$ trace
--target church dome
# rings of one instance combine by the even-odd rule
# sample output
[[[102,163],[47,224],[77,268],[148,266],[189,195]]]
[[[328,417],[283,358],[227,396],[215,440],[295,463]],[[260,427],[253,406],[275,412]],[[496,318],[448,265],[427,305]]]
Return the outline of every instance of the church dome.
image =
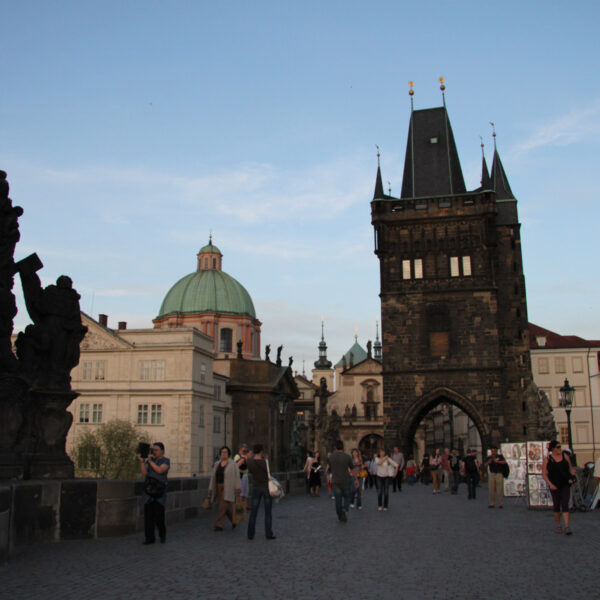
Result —
[[[157,319],[174,313],[183,314],[214,313],[240,315],[245,315],[256,318],[253,302],[247,290],[235,279],[223,271],[215,270],[202,270],[188,274],[175,283],[167,293],[163,301]]]
[[[162,303],[157,319],[161,319],[170,315],[191,315],[205,313],[246,316],[256,319],[255,309],[252,300],[246,289],[237,280],[221,270],[222,253],[212,242],[212,235],[208,243],[197,254],[197,270],[185,276],[175,283],[167,293]]]

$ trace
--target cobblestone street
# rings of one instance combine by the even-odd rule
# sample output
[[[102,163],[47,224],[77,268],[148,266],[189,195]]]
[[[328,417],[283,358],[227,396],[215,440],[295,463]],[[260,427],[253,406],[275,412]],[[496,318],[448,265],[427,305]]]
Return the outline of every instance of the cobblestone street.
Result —
[[[434,599],[576,599],[597,597],[597,569],[600,552],[600,511],[574,514],[572,522],[573,537],[555,534],[551,512],[530,512],[525,505],[506,498],[504,510],[487,509],[487,486],[480,487],[476,502],[466,500],[466,487],[462,485],[458,495],[432,495],[432,487],[419,484],[390,495],[390,512],[378,512],[375,489],[366,491],[363,511],[351,509],[346,525],[337,521],[332,500],[322,491],[320,499],[307,496],[287,497],[274,507],[274,541],[264,540],[262,514],[258,521],[255,541],[247,541],[245,524],[232,531],[227,524],[223,533],[212,532],[212,514],[169,527],[167,545],[142,546],[142,535],[40,545],[16,557],[0,569],[0,583],[5,599],[81,600],[114,598],[175,600],[185,598],[258,600],[274,598],[383,599],[405,598]]]

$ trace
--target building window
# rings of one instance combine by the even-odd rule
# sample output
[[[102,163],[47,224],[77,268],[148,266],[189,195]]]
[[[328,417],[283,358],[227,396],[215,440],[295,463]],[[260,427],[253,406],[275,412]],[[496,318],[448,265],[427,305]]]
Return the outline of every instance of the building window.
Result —
[[[151,425],[162,425],[162,404],[151,404]]]
[[[403,279],[407,280],[411,278],[411,265],[410,260],[403,260],[402,263],[402,271]]]
[[[228,328],[222,328],[220,334],[220,352],[232,352],[232,330]]]
[[[568,425],[560,425],[559,428],[559,432],[561,444],[568,445],[569,440],[568,435]]]
[[[92,378],[92,373],[93,363],[90,361],[86,361],[82,363],[82,379],[85,380],[91,380]]]
[[[101,404],[93,404],[92,411],[92,422],[95,423],[102,423],[102,417],[103,405]]]
[[[165,364],[164,360],[148,360],[144,361],[140,361],[139,365],[140,365],[139,371],[141,380],[163,380],[165,373]]]
[[[201,405],[199,407],[199,427],[204,427],[205,425],[205,416],[204,407],[205,406]]]
[[[453,256],[451,257],[450,258],[450,273],[451,277],[457,277],[460,275],[459,268],[459,260],[457,256]]]
[[[471,267],[471,257],[469,256],[463,256],[462,259],[463,276],[471,276],[472,272]]]
[[[212,268],[215,269],[216,269],[216,258],[213,258],[212,261]]]
[[[566,372],[565,363],[565,358],[563,357],[555,357],[554,362],[555,372],[558,373],[564,373]]]
[[[538,358],[538,372],[541,374],[548,374],[549,372],[549,363],[548,358]]]
[[[208,269],[209,265],[209,259],[207,258],[205,258],[204,263],[204,268],[207,269]]]
[[[573,372],[575,373],[579,373],[583,372],[583,362],[581,357],[574,357],[572,358],[572,362]]]
[[[206,364],[204,363],[201,364],[200,377],[200,381],[201,383],[205,383],[206,379],[206,369],[207,371]]]
[[[105,373],[106,361],[96,361],[95,366],[95,380],[104,380],[105,378]]]
[[[147,424],[148,422],[148,405],[146,404],[139,404],[138,407],[137,423],[140,424]]]
[[[221,388],[219,384],[215,384],[214,387],[214,397],[216,401],[220,401],[221,399]]]
[[[438,207],[441,208],[446,208],[451,207],[452,204],[450,199],[448,198],[442,198],[438,200]]]
[[[587,405],[586,396],[586,392],[585,388],[580,387],[575,390],[574,399],[574,405],[579,407],[583,407]]]
[[[85,403],[84,404],[80,404],[79,409],[79,423],[88,423],[89,421],[89,404]]]
[[[588,424],[580,423],[575,424],[574,438],[573,443],[584,444],[589,443],[589,429]]]
[[[221,417],[218,415],[214,415],[213,420],[213,433],[220,433],[221,431]]]
[[[422,259],[415,259],[413,265],[414,263],[414,275],[415,279],[419,279],[423,278],[423,268]]]

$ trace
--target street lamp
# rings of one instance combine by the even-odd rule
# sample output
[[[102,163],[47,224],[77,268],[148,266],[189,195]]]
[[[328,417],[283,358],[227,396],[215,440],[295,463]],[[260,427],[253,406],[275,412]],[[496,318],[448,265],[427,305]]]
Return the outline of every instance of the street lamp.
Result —
[[[568,426],[568,442],[573,464],[576,465],[576,457],[573,451],[572,441],[571,420],[571,413],[575,391],[575,388],[569,385],[568,379],[565,379],[564,384],[560,389],[561,405],[565,410],[567,416]]]

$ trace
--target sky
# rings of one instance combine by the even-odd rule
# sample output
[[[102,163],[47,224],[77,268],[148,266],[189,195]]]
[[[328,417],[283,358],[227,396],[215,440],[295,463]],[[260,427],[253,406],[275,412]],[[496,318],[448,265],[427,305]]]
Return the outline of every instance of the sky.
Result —
[[[600,124],[599,36],[600,2],[516,2],[294,1],[39,1],[1,0],[0,168],[8,173],[13,203],[23,207],[16,261],[36,251],[45,266],[39,274],[45,286],[67,273],[81,295],[81,309],[93,316],[109,314],[109,326],[151,327],[166,293],[177,280],[196,269],[196,254],[210,236],[223,253],[223,269],[248,289],[262,324],[262,344],[284,345],[283,356],[294,356],[294,367],[309,373],[316,358],[323,315],[329,358],[336,363],[354,341],[355,330],[363,348],[374,335],[380,313],[378,260],[374,254],[370,210],[377,166],[376,145],[380,146],[384,186],[399,195],[410,112],[408,81],[414,81],[415,109],[442,105],[438,77],[445,76],[447,105],[468,190],[479,187],[482,136],[489,165],[493,151],[490,121],[495,123],[498,149],[518,204],[530,321],[561,334],[600,340],[597,273],[599,205],[594,176],[598,172]],[[15,287],[19,308],[14,331],[29,323],[17,277]]]

